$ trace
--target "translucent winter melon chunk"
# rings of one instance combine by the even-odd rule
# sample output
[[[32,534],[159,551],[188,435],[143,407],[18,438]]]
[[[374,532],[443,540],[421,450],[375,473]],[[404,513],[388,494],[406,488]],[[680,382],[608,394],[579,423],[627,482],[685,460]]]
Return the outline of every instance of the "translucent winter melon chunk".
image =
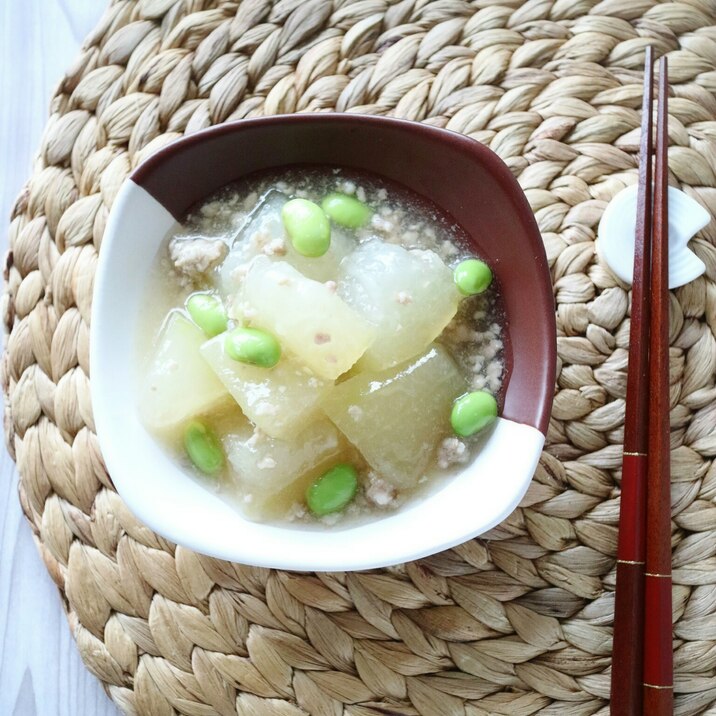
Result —
[[[281,209],[290,198],[278,190],[270,190],[261,199],[234,240],[229,254],[222,265],[219,274],[222,292],[227,296],[234,294],[239,288],[248,265],[255,256],[264,255],[271,260],[281,260],[290,264],[306,277],[322,282],[336,279],[340,262],[357,244],[343,231],[332,226],[330,248],[323,256],[316,258],[303,257],[293,247],[285,232],[281,216]]]
[[[331,388],[331,384],[307,373],[304,367],[293,359],[285,357],[273,368],[269,369],[238,362],[226,355],[224,349],[224,335],[222,334],[203,344],[200,354],[239,405],[247,417],[258,427],[272,437],[282,437],[294,435],[316,418],[319,413],[319,403]]]
[[[225,400],[231,400],[226,389],[202,358],[200,348],[206,339],[203,331],[179,311],[171,311],[159,335],[158,343],[141,390],[140,412],[145,426],[156,429],[167,428],[178,424],[190,417],[203,413]]]
[[[293,266],[306,277],[321,282],[337,279],[340,262],[357,246],[356,242],[341,229],[331,226],[330,248],[323,256],[315,258],[307,257],[300,254],[294,249],[290,242],[287,242],[288,249],[284,260]]]
[[[334,425],[323,417],[317,422],[313,423],[291,439],[278,439],[250,431],[239,432],[227,435],[224,440],[228,458],[237,475],[238,489],[244,496],[251,495],[245,504],[250,505],[249,512],[259,514],[268,510],[279,512],[290,507],[280,497],[281,492],[306,475],[317,475],[337,462],[344,449],[344,440]],[[299,493],[292,501],[302,500],[303,494]]]
[[[272,520],[284,520],[293,516],[295,506],[302,506],[305,512],[305,495],[308,488],[327,470],[334,465],[346,460],[340,456],[325,463],[319,468],[312,468],[275,493],[248,490],[240,485],[236,488],[241,510],[248,518],[261,522]]]
[[[412,487],[423,474],[435,451],[436,445],[450,430],[450,413],[453,400],[465,392],[466,382],[453,360],[441,346],[434,344],[422,355],[404,364],[384,371],[359,374],[337,385],[325,402],[323,407],[327,415],[361,453],[368,464],[382,477],[398,487]]]
[[[399,246],[374,240],[363,244],[342,262],[339,273],[338,292],[342,298],[376,328],[378,336],[361,361],[362,369],[378,370],[399,364],[423,351],[442,331],[456,313],[460,297],[454,283],[452,272],[433,251],[407,250]]]
[[[250,311],[252,325],[265,329],[277,336],[282,345],[320,377],[333,380],[353,366],[373,342],[375,331],[368,323],[324,284],[306,278],[286,262],[272,262],[265,257],[257,257],[252,263],[244,282],[242,302]]]

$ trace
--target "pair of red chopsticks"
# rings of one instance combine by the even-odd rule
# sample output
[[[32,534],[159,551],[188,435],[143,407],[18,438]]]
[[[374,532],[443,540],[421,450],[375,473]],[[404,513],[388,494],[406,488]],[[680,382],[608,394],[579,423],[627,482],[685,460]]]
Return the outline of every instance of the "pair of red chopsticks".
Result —
[[[671,547],[668,252],[668,113],[668,82],[666,57],[660,59],[655,155],[652,144],[653,54],[650,46],[646,53],[641,134],[637,216],[632,302],[618,550],[610,711],[613,716],[673,716],[673,679]],[[652,190],[652,155],[654,159],[654,181]]]

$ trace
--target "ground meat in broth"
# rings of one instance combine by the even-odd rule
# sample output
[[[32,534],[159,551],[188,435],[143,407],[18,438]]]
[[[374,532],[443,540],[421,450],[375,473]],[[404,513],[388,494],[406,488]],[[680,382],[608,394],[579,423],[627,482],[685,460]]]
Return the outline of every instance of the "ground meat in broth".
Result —
[[[219,265],[224,259],[228,252],[228,246],[223,240],[219,239],[203,237],[175,239],[169,242],[169,256],[173,267],[179,277],[189,279],[195,282],[206,278],[209,271]]]
[[[188,215],[182,227],[168,242],[168,256],[180,289],[173,288],[185,297],[193,290],[213,288],[213,272],[223,262],[234,239],[249,220],[251,211],[269,190],[277,190],[290,197],[305,197],[316,201],[328,191],[340,191],[368,204],[375,211],[368,225],[355,231],[359,243],[376,239],[405,248],[434,251],[450,268],[471,255],[461,240],[460,232],[427,204],[408,200],[402,192],[373,179],[338,170],[322,171],[290,170],[280,177],[265,176],[225,188],[204,202]],[[466,376],[471,390],[485,389],[496,395],[502,388],[504,345],[497,301],[491,293],[463,300],[457,313],[438,340],[445,345]],[[331,514],[319,520],[329,526],[343,519],[359,519],[377,511],[383,513],[402,505],[408,497],[374,471],[364,466],[362,472],[362,488],[354,501],[340,514]],[[449,476],[472,458],[477,440],[448,436],[437,445],[432,472]],[[269,257],[284,257],[287,251],[285,240],[256,234],[249,238],[260,252]],[[287,509],[281,521],[315,521],[303,504],[296,502]],[[413,297],[406,291],[396,293],[397,304],[409,305]],[[252,494],[244,492],[236,497],[245,506],[252,502]],[[268,455],[256,467],[268,469],[276,465]],[[349,415],[358,419],[359,406],[348,406]],[[236,279],[240,282],[246,266],[238,266]],[[421,486],[436,476],[425,474],[419,481]],[[337,284],[330,279],[324,284],[335,293]],[[256,427],[255,439],[260,440],[261,431]],[[234,316],[229,304],[229,316]]]

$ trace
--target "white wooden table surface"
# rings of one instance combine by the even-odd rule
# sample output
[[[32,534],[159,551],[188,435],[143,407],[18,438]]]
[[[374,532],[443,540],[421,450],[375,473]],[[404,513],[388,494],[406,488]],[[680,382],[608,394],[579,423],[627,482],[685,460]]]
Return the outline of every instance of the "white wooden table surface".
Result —
[[[22,516],[17,497],[17,476],[14,464],[3,447],[0,453],[0,716],[106,716],[118,714],[97,681],[84,667],[67,625],[57,590],[47,574],[34,546],[29,527]],[[30,171],[32,156],[38,145],[47,116],[49,99],[63,72],[77,55],[82,40],[95,25],[104,10],[104,0],[0,0],[0,251],[4,254],[7,247],[7,228],[10,209]]]

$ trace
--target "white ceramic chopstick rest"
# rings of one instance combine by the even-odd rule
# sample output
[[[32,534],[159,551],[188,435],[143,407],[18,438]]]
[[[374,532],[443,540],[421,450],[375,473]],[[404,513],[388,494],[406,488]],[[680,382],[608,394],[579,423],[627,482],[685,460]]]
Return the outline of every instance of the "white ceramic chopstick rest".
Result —
[[[677,188],[668,187],[669,213],[669,288],[673,289],[693,280],[705,272],[705,264],[687,246],[690,239],[710,222],[711,214],[696,201]],[[628,284],[632,284],[637,206],[637,185],[633,184],[621,191],[609,202],[598,227],[597,252],[619,278]]]

